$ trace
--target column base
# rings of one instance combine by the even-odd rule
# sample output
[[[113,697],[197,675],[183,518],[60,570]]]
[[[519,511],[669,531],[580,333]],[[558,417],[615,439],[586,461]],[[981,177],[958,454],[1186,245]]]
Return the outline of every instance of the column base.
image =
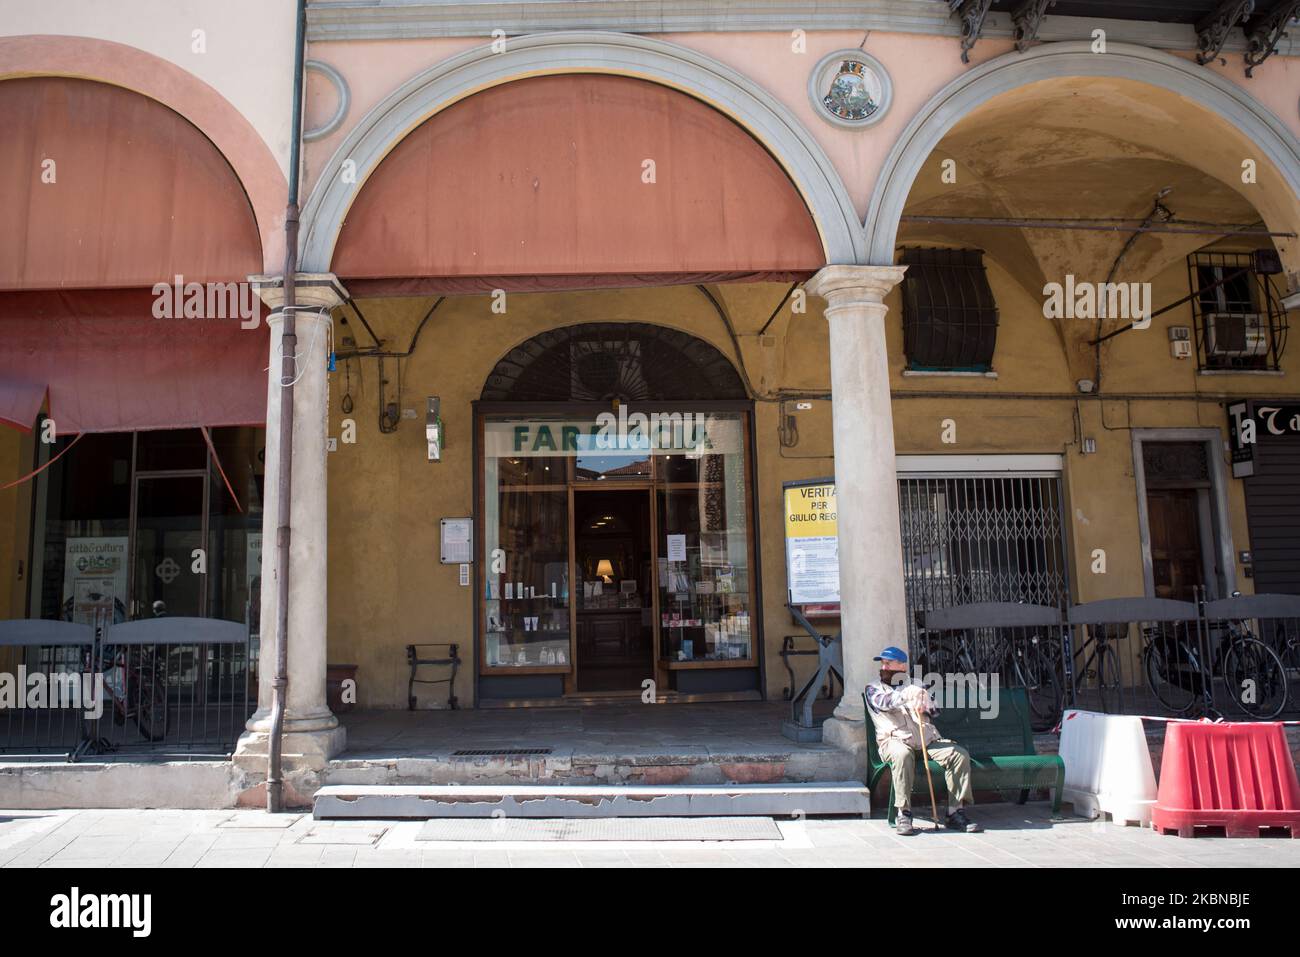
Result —
[[[331,758],[343,751],[346,741],[346,729],[330,714],[334,726],[312,730],[287,730],[282,737],[282,800],[285,810],[311,808],[314,794],[324,783],[323,774]],[[236,775],[236,803],[238,807],[265,808],[267,804],[266,784],[270,738],[269,730],[249,728],[239,739],[233,758]]]
[[[848,752],[853,756],[855,777],[865,781],[868,770],[868,753],[867,734],[874,729],[868,729],[866,720],[851,720],[835,716],[825,720],[823,724],[823,742]]]
[[[346,730],[334,715],[327,711],[322,715],[286,718],[282,740],[282,761],[286,770],[323,771],[331,758],[343,751],[346,743]],[[270,741],[270,718],[259,711],[249,721],[237,744],[234,756],[234,763],[248,772],[265,774]]]

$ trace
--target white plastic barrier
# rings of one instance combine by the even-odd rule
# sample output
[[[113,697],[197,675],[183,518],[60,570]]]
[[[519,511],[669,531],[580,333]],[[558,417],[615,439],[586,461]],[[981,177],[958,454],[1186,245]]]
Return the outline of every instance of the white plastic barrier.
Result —
[[[1088,711],[1068,710],[1062,720],[1059,752],[1065,764],[1064,801],[1072,803],[1076,814],[1093,819],[1107,812],[1116,823],[1148,825],[1157,794],[1156,780],[1141,717],[1103,714]]]

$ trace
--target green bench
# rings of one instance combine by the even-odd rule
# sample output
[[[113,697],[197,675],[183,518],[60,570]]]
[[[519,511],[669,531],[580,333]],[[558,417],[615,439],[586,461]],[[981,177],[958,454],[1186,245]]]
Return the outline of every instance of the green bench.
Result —
[[[1028,702],[1024,688],[1000,689],[997,718],[986,717],[978,707],[944,709],[932,717],[940,734],[964,747],[971,754],[973,788],[977,791],[1019,791],[1018,804],[1026,803],[1031,789],[1050,788],[1053,795],[1052,816],[1060,816],[1065,770],[1060,755],[1035,754]],[[863,698],[867,712],[868,762],[867,788],[872,790],[890,766],[881,758],[865,692]],[[944,815],[948,809],[944,770],[932,759],[929,764],[937,795],[942,794]],[[913,789],[913,808],[920,808],[916,795],[928,797],[929,789],[923,768],[918,767]],[[889,823],[894,824],[896,815],[895,797],[891,775],[888,815]]]

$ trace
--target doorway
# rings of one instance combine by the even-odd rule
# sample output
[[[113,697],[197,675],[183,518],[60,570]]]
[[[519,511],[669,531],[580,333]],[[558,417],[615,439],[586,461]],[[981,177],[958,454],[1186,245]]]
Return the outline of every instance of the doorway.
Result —
[[[1155,597],[1185,601],[1194,601],[1195,589],[1204,585],[1202,545],[1198,526],[1200,521],[1197,491],[1193,489],[1151,489],[1147,494],[1153,586]]]
[[[572,502],[575,582],[576,690],[581,693],[611,693],[639,691],[644,681],[655,677],[654,628],[654,568],[651,489],[647,486],[635,488],[575,488]]]
[[[1133,444],[1146,595],[1191,602],[1198,587],[1209,600],[1230,595],[1236,587],[1231,532],[1228,525],[1223,464],[1218,452],[1223,438],[1217,429],[1134,429]]]

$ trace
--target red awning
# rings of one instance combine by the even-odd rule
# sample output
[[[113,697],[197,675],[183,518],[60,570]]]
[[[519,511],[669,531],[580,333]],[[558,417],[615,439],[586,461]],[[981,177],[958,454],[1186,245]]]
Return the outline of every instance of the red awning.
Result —
[[[47,384],[26,378],[19,378],[17,374],[12,377],[6,376],[0,379],[0,420],[11,424],[25,431],[30,431],[44,403],[47,391]]]
[[[240,319],[153,318],[154,295],[151,290],[81,290],[0,293],[0,418],[31,429],[48,386],[49,411],[58,434],[234,425],[256,425],[265,423],[269,338],[266,324],[259,319],[256,329],[242,329]]]
[[[580,289],[696,282],[703,275],[734,281],[763,275],[809,276],[827,262],[817,227],[802,197],[781,165],[745,129],[711,106],[675,90],[640,79],[612,75],[570,74],[522,79],[476,93],[435,114],[398,143],[365,182],[350,209],[333,254],[332,267],[350,290],[386,295],[409,279],[425,280],[421,291],[478,290],[488,283],[519,289]]]
[[[224,156],[197,128],[167,107],[138,93],[103,83],[63,77],[24,77],[0,81],[0,117],[4,118],[0,147],[0,209],[5,210],[5,228],[0,231],[0,290],[149,287],[181,273],[185,282],[221,281],[262,272],[262,253],[256,220],[242,185]]]

